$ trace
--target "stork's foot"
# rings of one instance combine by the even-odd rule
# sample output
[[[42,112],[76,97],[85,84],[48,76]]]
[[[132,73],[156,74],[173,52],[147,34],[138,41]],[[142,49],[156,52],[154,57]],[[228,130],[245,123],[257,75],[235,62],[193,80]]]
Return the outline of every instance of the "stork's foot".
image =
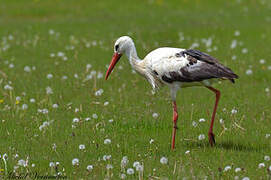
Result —
[[[215,135],[211,132],[208,133],[209,138],[209,142],[211,146],[214,146],[215,144]]]

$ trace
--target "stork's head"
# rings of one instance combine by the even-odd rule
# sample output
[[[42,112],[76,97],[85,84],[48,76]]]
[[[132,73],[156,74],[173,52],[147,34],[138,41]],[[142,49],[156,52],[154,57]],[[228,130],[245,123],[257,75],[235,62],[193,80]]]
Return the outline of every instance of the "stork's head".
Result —
[[[110,64],[108,70],[107,70],[105,79],[107,79],[114,67],[117,63],[121,57],[127,50],[128,49],[130,48],[133,43],[132,39],[130,37],[126,36],[121,36],[123,37],[118,38],[115,43],[114,48],[114,53]]]

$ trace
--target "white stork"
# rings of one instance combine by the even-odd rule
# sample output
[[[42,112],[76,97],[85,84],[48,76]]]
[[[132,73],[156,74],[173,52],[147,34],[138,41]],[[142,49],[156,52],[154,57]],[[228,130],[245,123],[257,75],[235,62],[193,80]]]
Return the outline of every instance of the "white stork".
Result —
[[[126,55],[133,69],[146,78],[154,90],[165,84],[170,87],[173,107],[173,128],[171,149],[175,149],[175,139],[178,115],[176,101],[176,96],[178,89],[193,86],[202,86],[207,88],[216,94],[216,99],[213,111],[210,128],[208,134],[209,142],[212,147],[215,143],[215,140],[213,130],[213,125],[220,96],[220,91],[212,87],[212,84],[219,79],[229,80],[234,84],[234,79],[239,77],[231,69],[223,65],[216,59],[205,53],[198,51],[199,50],[164,47],[156,49],[151,52],[142,60],[138,57],[133,40],[127,36],[122,36],[115,42],[114,49],[114,54],[106,74],[106,80],[116,64],[123,54]]]

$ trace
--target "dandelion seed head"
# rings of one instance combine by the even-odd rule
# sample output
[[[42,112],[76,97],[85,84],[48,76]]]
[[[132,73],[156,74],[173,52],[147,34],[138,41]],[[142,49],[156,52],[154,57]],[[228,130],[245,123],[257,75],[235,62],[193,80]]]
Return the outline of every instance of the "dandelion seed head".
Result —
[[[72,160],[72,164],[73,166],[77,165],[78,167],[79,163],[79,159],[78,158],[75,158]]]
[[[79,147],[80,150],[84,150],[85,149],[85,145],[84,144],[80,144]]]
[[[20,159],[17,164],[19,166],[26,167],[27,165],[26,161],[22,159]]]
[[[49,165],[49,167],[55,167],[55,163],[54,162],[50,162]]]
[[[270,156],[266,155],[264,157],[265,162],[266,161],[270,161]]]
[[[167,164],[168,163],[168,159],[165,157],[161,157],[160,162],[162,164]]]
[[[31,72],[31,68],[29,66],[25,66],[24,69],[25,72]]]
[[[204,122],[207,121],[203,118],[200,118],[199,121],[200,122]]]
[[[253,71],[251,69],[247,69],[249,70],[246,70],[246,74],[249,75],[253,74]]]
[[[97,114],[93,114],[92,116],[93,117],[91,118],[98,119],[98,115]]]
[[[193,127],[197,127],[197,122],[193,121],[192,120],[192,125]]]
[[[235,114],[239,111],[238,110],[234,108],[231,110],[231,114]]]
[[[236,173],[241,171],[241,168],[237,167],[236,169],[235,167],[235,171]]]
[[[204,140],[205,139],[205,135],[204,134],[200,134],[198,137],[199,140]]]
[[[28,105],[26,104],[22,104],[22,110],[24,110],[28,109]]]
[[[93,165],[88,165],[86,169],[89,171],[93,170]]]
[[[111,144],[111,140],[109,139],[105,139],[104,142],[104,144]]]
[[[111,164],[107,164],[106,169],[111,170],[109,169],[113,169],[113,166]]]
[[[104,106],[110,105],[109,104],[109,102],[107,100],[105,103],[104,101]]]
[[[47,74],[46,78],[47,76],[47,79],[52,79],[53,77],[53,75],[51,74]]]
[[[159,114],[158,116],[158,113],[154,113],[152,114],[153,118],[156,118],[154,119],[158,118]]]
[[[265,166],[265,164],[263,163],[259,163],[258,168],[264,168]]]
[[[128,168],[127,170],[127,174],[130,175],[134,174],[134,169],[132,168]]]
[[[245,177],[241,180],[250,180],[250,178],[249,177]]]
[[[231,170],[231,166],[227,165],[229,166],[227,166],[224,168],[224,172],[228,172],[227,171]]]
[[[124,168],[128,165],[129,161],[127,156],[124,156],[121,161],[121,167]]]
[[[51,106],[55,109],[58,108],[58,104],[54,104]]]

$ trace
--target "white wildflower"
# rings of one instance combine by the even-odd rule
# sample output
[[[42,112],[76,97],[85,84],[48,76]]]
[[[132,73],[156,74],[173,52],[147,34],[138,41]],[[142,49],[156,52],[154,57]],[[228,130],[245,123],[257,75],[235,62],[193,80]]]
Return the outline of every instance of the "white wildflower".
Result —
[[[72,165],[75,166],[75,165],[79,165],[79,159],[78,158],[74,158],[72,161]]]
[[[97,119],[98,117],[98,115],[97,114],[93,114],[92,117],[92,118]]]
[[[207,121],[203,118],[200,118],[199,121],[200,122],[204,122]]]
[[[260,59],[259,63],[260,61],[260,64],[265,64],[265,60],[264,59]]]
[[[269,138],[270,136],[270,134],[266,134],[265,137],[265,138]]]
[[[52,29],[50,29],[49,32],[50,35],[52,35],[56,32]]]
[[[270,156],[266,155],[265,157],[264,155],[264,160],[266,161],[270,161]]]
[[[58,104],[53,104],[52,107],[56,109],[57,107],[58,109]]]
[[[111,144],[111,140],[109,139],[105,139],[104,142],[104,144]]]
[[[100,89],[95,92],[95,96],[101,96],[103,94],[104,90],[102,89]]]
[[[129,161],[127,156],[124,156],[121,161],[121,167],[124,168],[128,165]]]
[[[88,117],[84,119],[86,120],[84,121],[87,121],[92,120],[90,119],[92,118]]]
[[[103,78],[103,73],[99,72],[98,71],[97,78],[99,79]]]
[[[110,155],[104,155],[103,158],[104,161],[109,160],[110,160],[112,156]]]
[[[200,134],[198,137],[199,140],[201,140],[205,139],[205,135],[204,134]]]
[[[53,78],[53,75],[51,74],[47,74],[47,79],[49,79]]]
[[[269,88],[265,88],[265,92],[267,93],[271,90]]]
[[[37,101],[33,98],[31,98],[30,101],[31,103],[35,103]]]
[[[219,120],[220,124],[224,124],[224,120],[222,119]]]
[[[191,153],[190,152],[190,150],[188,150],[184,153],[187,154]]]
[[[144,170],[143,165],[139,165],[137,166],[136,167],[136,171],[143,172],[143,168]]]
[[[113,166],[111,164],[107,164],[106,169],[109,169],[107,170],[112,169],[113,169]]]
[[[232,60],[236,60],[237,58],[234,54],[232,57]]]
[[[113,119],[109,119],[108,122],[111,123],[114,121]]]
[[[25,72],[31,72],[31,68],[29,66],[25,66],[24,69]]]
[[[22,110],[24,110],[28,109],[28,105],[27,104],[23,104],[22,106]]]
[[[122,173],[120,176],[120,179],[125,179],[126,178],[126,174]]]
[[[133,167],[138,167],[136,166],[140,165],[140,162],[136,161],[133,163]]]
[[[48,86],[47,88],[46,86],[46,94],[53,94],[53,92],[52,88]]]
[[[235,171],[236,173],[241,171],[241,168],[237,167],[236,169],[235,167]]]
[[[88,165],[86,169],[89,171],[93,170],[93,165]]]
[[[17,164],[20,166],[26,167],[27,165],[26,161],[22,159],[20,159]]]
[[[73,118],[73,123],[78,123],[79,122],[79,118]]]
[[[232,114],[236,114],[238,112],[237,109],[233,108],[231,111]]]
[[[50,162],[49,165],[49,167],[55,167],[55,163],[54,162]]]
[[[165,157],[163,157],[160,159],[160,163],[163,164],[167,164],[168,163],[168,159]]]
[[[134,174],[134,169],[132,168],[128,168],[127,170],[127,174],[130,175]]]
[[[265,166],[265,164],[263,163],[259,163],[258,168],[264,168]]]
[[[13,87],[9,85],[5,85],[4,88],[6,90],[13,90]]]
[[[236,48],[237,44],[237,40],[234,39],[231,44],[230,48],[232,49]]]
[[[197,127],[197,122],[193,121],[192,120],[192,125],[193,127]]]
[[[155,117],[155,119],[159,116],[158,113],[153,113],[152,115],[154,119]]]
[[[110,105],[109,104],[109,102],[107,100],[105,103],[104,101],[104,106]]]
[[[249,75],[253,74],[253,71],[251,69],[247,69],[249,70],[246,70],[246,74]]]
[[[235,36],[239,36],[240,35],[240,31],[236,30],[234,33]]]
[[[242,51],[243,55],[244,54],[248,53],[248,49],[247,48],[243,48]]]
[[[250,178],[249,177],[245,177],[241,180],[250,180]]]
[[[149,143],[152,144],[154,141],[154,139],[150,139]]]
[[[57,55],[59,57],[64,57],[66,55],[62,52],[58,52]]]
[[[231,170],[231,166],[227,166],[224,168],[224,172]]]
[[[12,64],[9,64],[9,68],[14,68],[14,64],[10,63]]]
[[[17,100],[15,101],[21,101],[21,97],[19,96],[18,95],[15,99]]]
[[[80,144],[79,147],[80,150],[84,150],[85,149],[85,145],[84,144]]]

